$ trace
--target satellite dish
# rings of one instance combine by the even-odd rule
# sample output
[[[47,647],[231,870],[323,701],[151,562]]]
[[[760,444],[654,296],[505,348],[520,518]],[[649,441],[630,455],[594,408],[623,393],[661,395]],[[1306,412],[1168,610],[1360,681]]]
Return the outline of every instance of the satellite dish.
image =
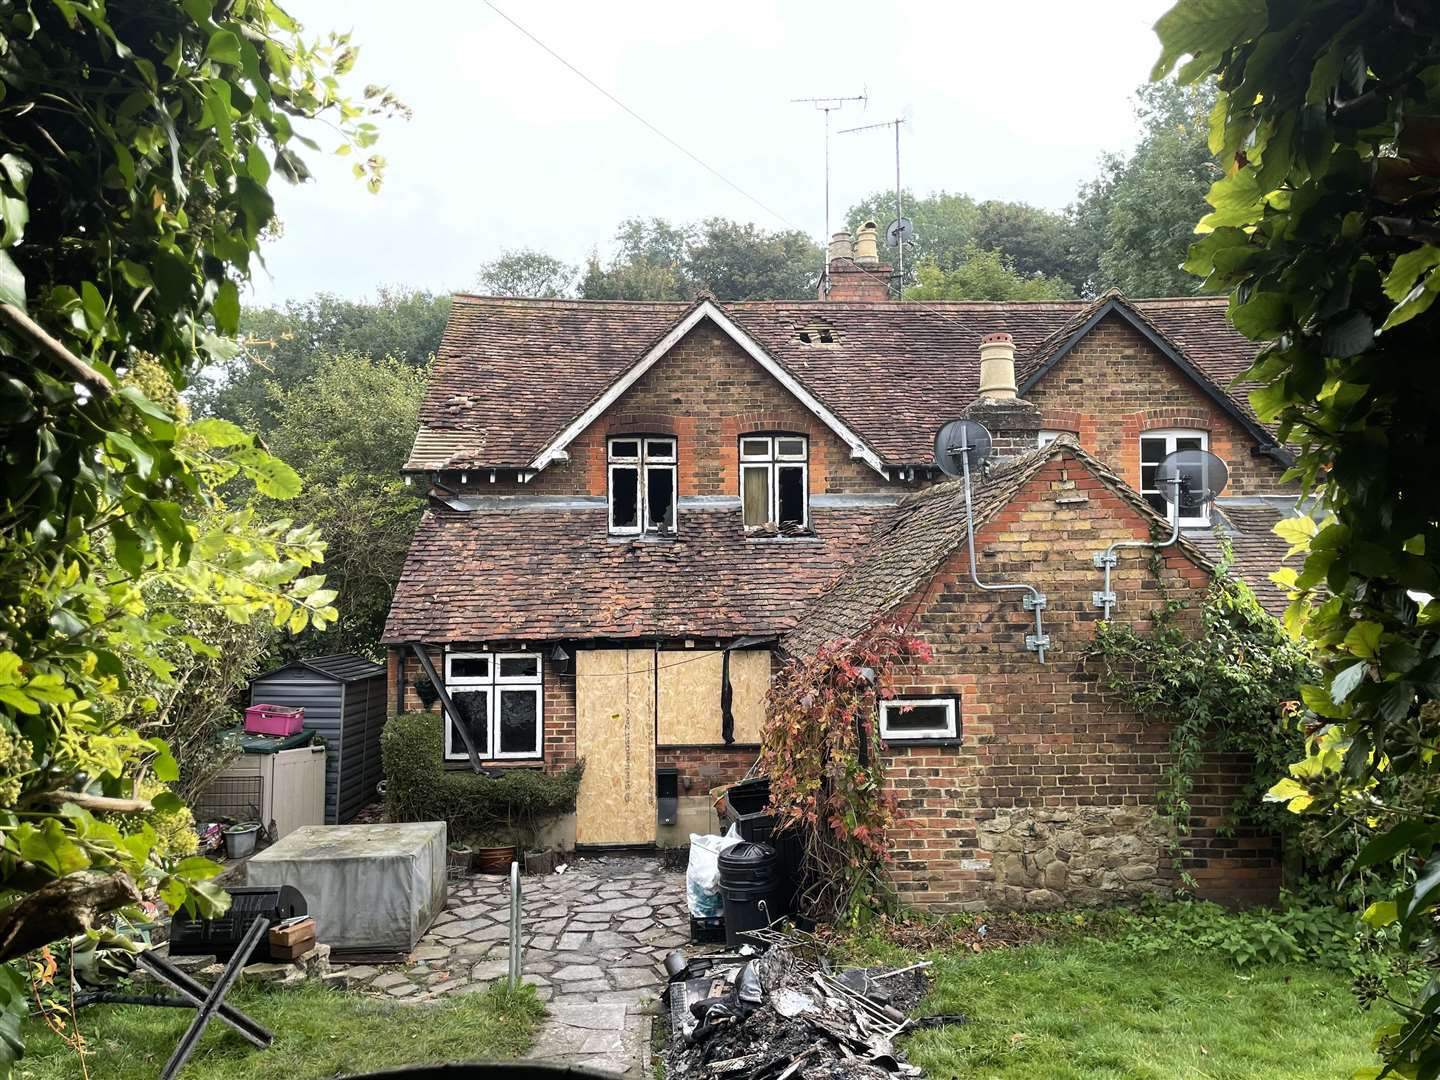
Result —
[[[951,476],[963,475],[964,469],[963,459],[968,453],[970,470],[974,471],[988,458],[992,447],[991,433],[980,423],[964,419],[948,422],[937,433],[935,445],[935,461],[943,472]]]
[[[902,217],[891,222],[886,231],[886,242],[888,247],[893,248],[899,247],[903,243],[912,242],[914,235],[914,228],[911,219]]]
[[[1226,466],[1220,458],[1208,451],[1197,449],[1176,450],[1164,458],[1157,468],[1156,486],[1167,503],[1177,504],[1184,516],[1197,516],[1206,504],[1214,500],[1225,488],[1228,478]]]

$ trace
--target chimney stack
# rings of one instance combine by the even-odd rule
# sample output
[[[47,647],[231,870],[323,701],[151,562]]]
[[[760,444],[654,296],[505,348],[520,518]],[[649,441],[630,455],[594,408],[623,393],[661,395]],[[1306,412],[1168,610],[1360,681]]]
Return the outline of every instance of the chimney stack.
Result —
[[[827,272],[819,287],[819,300],[826,301],[884,302],[891,299],[890,276],[892,266],[879,260],[877,238],[877,227],[874,221],[867,221],[859,229],[852,250],[850,233],[843,231],[834,233],[827,248]]]
[[[985,335],[982,339],[979,350],[980,366],[978,396],[963,412],[963,417],[982,423],[992,434],[995,459],[998,463],[1028,452],[1036,448],[1043,420],[1041,412],[1034,404],[1019,397],[1015,375],[1014,342],[1011,333],[1001,331]]]
[[[1015,373],[1013,335],[1004,331],[984,335],[980,345],[980,374],[979,393],[982,398],[1013,399],[1018,395]]]

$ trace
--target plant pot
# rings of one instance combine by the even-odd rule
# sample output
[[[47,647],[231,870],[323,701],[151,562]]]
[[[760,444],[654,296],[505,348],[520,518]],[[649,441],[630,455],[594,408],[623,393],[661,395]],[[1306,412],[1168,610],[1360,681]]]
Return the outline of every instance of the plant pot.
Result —
[[[469,872],[474,856],[473,850],[468,847],[463,849],[447,848],[447,866]]]
[[[553,874],[558,861],[558,852],[552,849],[525,851],[524,856],[524,866],[527,874],[540,875]]]
[[[482,874],[502,876],[509,874],[511,864],[516,858],[516,847],[511,845],[502,847],[483,847],[475,849],[473,864],[475,870]]]
[[[236,859],[248,857],[254,853],[260,828],[259,823],[248,823],[229,827],[224,831],[224,838],[227,858]]]

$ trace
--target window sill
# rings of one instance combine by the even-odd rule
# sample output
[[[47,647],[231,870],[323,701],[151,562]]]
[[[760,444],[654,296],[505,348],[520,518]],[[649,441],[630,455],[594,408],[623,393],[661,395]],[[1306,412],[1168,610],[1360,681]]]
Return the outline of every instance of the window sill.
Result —
[[[680,539],[678,532],[646,532],[644,533],[608,533],[607,537],[610,542],[615,544],[640,543],[674,543]]]
[[[545,762],[540,756],[535,758],[481,759],[480,763],[481,769],[509,769],[520,768],[543,769]],[[468,759],[460,760],[444,760],[442,764],[444,769],[471,771],[472,767]]]
[[[897,747],[901,748],[910,747],[959,747],[963,745],[962,738],[946,737],[898,739],[881,737],[881,742],[885,748]]]

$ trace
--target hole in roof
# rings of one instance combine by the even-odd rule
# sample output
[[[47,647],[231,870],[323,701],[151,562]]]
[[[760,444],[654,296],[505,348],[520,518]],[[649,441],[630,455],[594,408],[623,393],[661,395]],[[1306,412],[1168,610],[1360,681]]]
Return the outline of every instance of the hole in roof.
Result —
[[[793,340],[800,344],[814,347],[825,346],[837,347],[841,344],[843,335],[832,326],[826,323],[818,321],[807,325],[797,326]]]

